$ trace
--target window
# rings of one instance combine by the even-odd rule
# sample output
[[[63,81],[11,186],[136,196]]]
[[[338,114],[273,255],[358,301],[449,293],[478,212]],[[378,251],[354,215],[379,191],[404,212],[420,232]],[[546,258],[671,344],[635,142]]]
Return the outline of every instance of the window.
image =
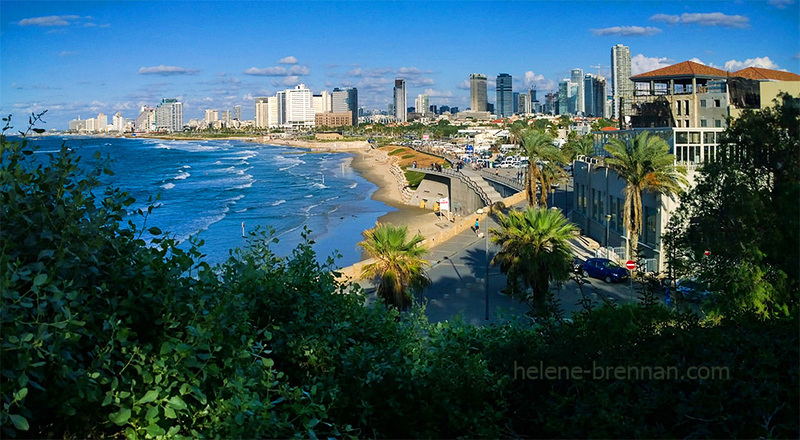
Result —
[[[706,101],[705,99],[701,99],[700,102],[700,106],[701,108],[705,108],[706,106]]]
[[[721,120],[715,119],[714,122],[714,127],[722,127],[722,122]]]
[[[676,132],[675,135],[675,140],[676,144],[688,144],[688,133],[686,132]]]
[[[655,209],[648,207],[644,207],[645,224],[644,231],[644,238],[643,242],[647,244],[654,245],[656,240],[656,232],[657,212]]]
[[[706,144],[712,144],[716,143],[716,133],[714,132],[705,132],[703,135],[703,143]]]
[[[700,127],[708,127],[708,121],[705,119],[701,119],[700,122]]]
[[[616,206],[617,210],[615,218],[616,226],[618,231],[623,231],[624,227],[624,202],[621,198],[617,198],[617,204]]]
[[[677,101],[675,102],[676,106],[676,111],[677,115],[681,115],[681,102],[679,101]]]
[[[682,121],[680,120],[676,120],[677,127],[682,127]]]
[[[596,218],[597,214],[597,197],[596,190],[592,188],[591,197],[591,206],[590,217],[594,219]]]
[[[685,108],[684,113],[687,116],[689,116],[690,112],[689,107],[690,109],[690,102],[689,100],[685,100],[684,103]]]
[[[721,107],[721,100],[719,99],[715,99],[714,102],[714,107],[718,107],[717,108]]]
[[[690,132],[689,135],[689,143],[694,144],[699,144],[700,142],[700,133],[698,132]]]

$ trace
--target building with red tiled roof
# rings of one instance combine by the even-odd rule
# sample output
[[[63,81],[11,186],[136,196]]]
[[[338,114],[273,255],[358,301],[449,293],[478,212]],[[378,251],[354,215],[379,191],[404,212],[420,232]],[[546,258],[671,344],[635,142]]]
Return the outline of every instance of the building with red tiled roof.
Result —
[[[730,72],[690,61],[686,61],[630,77],[634,84],[634,93],[630,107],[631,111],[625,120],[630,128],[643,127],[711,127],[724,128],[728,117],[735,116],[744,108],[762,108],[781,92],[800,95],[800,75],[788,72],[752,67]]]
[[[693,77],[700,78],[713,78],[717,79],[729,77],[728,72],[691,61],[685,61],[680,63],[630,77],[635,82],[644,80],[659,79],[664,78],[668,79],[689,78]]]
[[[749,67],[747,68],[731,73],[732,76],[756,80],[794,81],[800,81],[800,75],[794,73],[769,69],[754,67]]]

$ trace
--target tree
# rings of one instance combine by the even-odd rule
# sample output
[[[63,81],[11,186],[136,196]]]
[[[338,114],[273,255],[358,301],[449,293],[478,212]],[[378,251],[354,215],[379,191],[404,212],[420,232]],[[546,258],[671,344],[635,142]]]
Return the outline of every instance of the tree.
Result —
[[[579,229],[564,217],[560,211],[529,207],[524,211],[512,210],[507,216],[498,212],[497,219],[500,229],[491,228],[489,232],[492,236],[492,242],[500,245],[501,249],[493,259],[491,264],[499,264],[502,271],[507,274],[510,288],[510,294],[518,296],[535,311],[543,311],[550,282],[554,280],[566,280],[570,272],[571,251],[568,241],[577,235]],[[532,288],[530,293],[519,292],[519,281],[526,287]]]
[[[362,272],[364,276],[375,278],[379,280],[377,295],[384,300],[387,305],[401,309],[407,308],[411,303],[411,297],[408,291],[424,288],[430,281],[422,269],[428,263],[421,257],[428,251],[420,244],[425,238],[418,234],[407,240],[408,226],[399,227],[387,224],[378,224],[375,228],[365,232],[366,239],[358,244],[376,261],[363,266]]]
[[[711,290],[716,292],[714,309],[722,313],[738,313],[752,311],[764,317],[788,313],[790,308],[797,306],[800,283],[800,203],[800,111],[797,99],[785,94],[775,101],[775,107],[757,111],[747,110],[738,118],[732,121],[720,137],[717,158],[702,167],[695,187],[681,199],[681,204],[670,222],[674,232],[667,244],[675,258],[674,267],[711,283]],[[687,265],[682,263],[700,260],[701,264]]]
[[[591,135],[590,135],[568,140],[562,149],[566,159],[571,162],[579,155],[590,157],[594,155],[594,148],[593,139]]]
[[[642,226],[642,195],[644,191],[665,195],[671,198],[683,192],[682,187],[688,185],[685,168],[676,166],[674,156],[669,153],[669,145],[661,137],[651,136],[649,132],[644,131],[633,138],[613,138],[604,148],[612,156],[605,159],[605,166],[614,171],[626,182],[624,210],[624,221],[627,239],[626,258],[633,258],[638,252],[637,248]]]
[[[549,176],[553,175],[558,176],[565,173],[557,164],[563,163],[563,157],[560,150],[554,146],[552,137],[535,129],[529,129],[522,133],[522,146],[529,158],[526,182],[526,193],[529,206],[547,206],[547,189],[553,181]],[[537,183],[541,189],[538,201],[536,195]],[[541,171],[539,165],[543,167]]]

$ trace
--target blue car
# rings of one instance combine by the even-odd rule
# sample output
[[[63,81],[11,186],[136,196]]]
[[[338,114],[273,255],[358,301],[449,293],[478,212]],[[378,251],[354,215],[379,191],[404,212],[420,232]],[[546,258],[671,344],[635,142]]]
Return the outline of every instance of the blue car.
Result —
[[[584,277],[591,277],[601,279],[608,283],[622,281],[629,278],[629,274],[628,270],[620,266],[611,260],[603,258],[588,258],[583,265],[583,273]]]

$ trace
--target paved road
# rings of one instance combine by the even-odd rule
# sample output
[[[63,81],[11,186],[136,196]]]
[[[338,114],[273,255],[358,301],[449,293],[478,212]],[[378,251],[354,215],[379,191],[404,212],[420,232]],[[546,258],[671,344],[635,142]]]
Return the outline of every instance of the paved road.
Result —
[[[475,232],[467,230],[430,250],[426,258],[431,266],[427,271],[432,284],[417,295],[416,300],[425,304],[428,318],[432,322],[440,322],[454,319],[459,315],[467,322],[478,325],[506,320],[511,317],[521,315],[530,310],[528,306],[499,292],[506,287],[506,277],[497,267],[488,266],[488,296],[486,285],[488,263],[500,248],[477,236]],[[609,299],[618,303],[633,302],[637,300],[635,282],[632,290],[629,283],[615,284],[606,284],[603,280],[589,279],[582,289],[595,305]],[[556,294],[567,317],[581,308],[576,304],[583,298],[575,281],[569,281],[560,286],[552,286],[556,290]],[[566,214],[573,209],[571,178],[568,183],[560,185],[551,195],[554,205]],[[572,241],[573,253],[582,260],[593,256],[598,244],[587,237],[581,236]],[[513,178],[517,169],[503,169],[499,171]],[[497,228],[496,223],[489,217],[489,228]],[[368,288],[371,283],[362,280],[361,285]],[[523,208],[528,205],[524,201],[515,207]],[[481,231],[486,232],[486,225],[481,223]],[[486,319],[487,297],[488,301],[488,320]]]
[[[427,258],[431,265],[427,272],[433,283],[416,298],[426,304],[427,317],[432,322],[439,322],[454,319],[458,314],[467,322],[479,325],[487,322],[486,313],[487,291],[485,281],[486,277],[487,245],[485,238],[480,238],[472,231],[465,232],[432,249]],[[489,316],[488,322],[505,321],[508,317],[523,314],[529,310],[528,306],[499,292],[506,287],[506,278],[497,267],[489,266],[488,302]],[[582,290],[596,304],[601,304],[604,298],[620,303],[636,301],[636,294],[631,292],[629,284],[606,284],[603,280],[589,279]],[[561,302],[561,306],[567,317],[580,308],[577,304],[582,297],[577,284],[570,280],[559,288],[554,285],[556,296]],[[500,247],[488,242],[488,262],[492,259]],[[498,226],[490,219],[489,228]],[[576,246],[577,254],[582,252],[580,246]]]

